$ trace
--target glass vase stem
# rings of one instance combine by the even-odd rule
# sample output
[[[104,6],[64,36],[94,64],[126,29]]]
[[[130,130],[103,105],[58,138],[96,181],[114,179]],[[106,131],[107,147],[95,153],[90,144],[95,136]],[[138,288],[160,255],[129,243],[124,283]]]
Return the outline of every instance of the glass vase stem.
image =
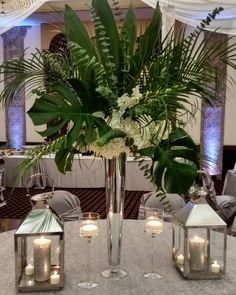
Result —
[[[100,274],[106,278],[111,278],[120,279],[126,276],[127,274],[125,271],[119,268],[121,255],[122,228],[123,224],[124,203],[125,195],[125,177],[126,155],[125,153],[121,153],[118,157],[114,157],[111,159],[105,159],[106,177],[106,197],[107,219],[107,232],[108,254],[109,268]]]
[[[90,283],[91,281],[91,276],[90,271],[91,273],[90,266],[91,268],[90,263],[90,249],[91,239],[88,239],[87,252],[87,282]]]
[[[155,236],[153,235],[151,235],[151,272],[154,273],[154,240]]]

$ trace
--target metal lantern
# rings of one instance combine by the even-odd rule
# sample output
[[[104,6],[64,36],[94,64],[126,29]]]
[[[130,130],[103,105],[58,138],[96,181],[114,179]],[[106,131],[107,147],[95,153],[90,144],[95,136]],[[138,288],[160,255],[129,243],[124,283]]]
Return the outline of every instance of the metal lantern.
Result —
[[[32,211],[27,216],[16,231],[14,236],[15,244],[15,255],[16,287],[20,292],[41,291],[58,290],[62,288],[64,283],[64,236],[63,223],[54,211],[52,211],[47,203],[47,198],[53,196],[49,193],[44,194],[38,194],[31,198],[36,202],[36,204]]]
[[[226,224],[208,204],[199,202],[200,203],[194,203],[190,201],[186,205],[185,207],[181,209],[173,215],[173,258],[175,266],[186,279],[214,279],[219,278],[225,273],[226,265],[226,254],[227,232],[227,228]]]

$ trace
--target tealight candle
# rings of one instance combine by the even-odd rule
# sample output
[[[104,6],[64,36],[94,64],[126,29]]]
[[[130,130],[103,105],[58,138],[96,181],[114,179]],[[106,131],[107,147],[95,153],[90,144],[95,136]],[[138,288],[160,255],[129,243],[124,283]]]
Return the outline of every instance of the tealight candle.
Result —
[[[34,274],[34,266],[32,264],[28,264],[25,268],[25,274],[29,276]]]
[[[216,261],[214,261],[213,265],[212,263],[210,267],[211,271],[211,272],[216,273],[220,273],[221,268],[219,263]]]
[[[83,225],[82,225],[80,229],[80,235],[83,237],[92,237],[98,234],[99,230],[98,226],[95,224],[91,223],[87,223]]]
[[[55,251],[56,254],[60,254],[60,246],[58,246]]]
[[[50,277],[50,283],[53,284],[59,284],[60,280],[60,275],[55,271]]]
[[[184,264],[184,256],[181,254],[179,254],[176,259],[177,263],[180,264]]]
[[[148,233],[155,234],[160,234],[163,230],[163,223],[157,218],[154,217],[150,217],[146,219],[146,221],[145,228]]]
[[[30,279],[31,280],[26,280],[26,284],[29,286],[33,286],[34,284],[34,280]]]

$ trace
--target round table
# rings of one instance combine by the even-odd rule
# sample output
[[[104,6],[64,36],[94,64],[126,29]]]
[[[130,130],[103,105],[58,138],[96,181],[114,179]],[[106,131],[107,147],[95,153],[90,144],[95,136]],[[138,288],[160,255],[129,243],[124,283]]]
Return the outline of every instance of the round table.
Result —
[[[224,278],[217,280],[206,280],[196,281],[183,279],[173,265],[172,258],[172,246],[171,223],[164,223],[164,232],[156,238],[155,245],[155,265],[157,270],[163,277],[159,280],[148,280],[143,277],[143,272],[150,270],[150,248],[148,242],[149,240],[144,232],[144,225],[142,220],[124,220],[121,266],[129,273],[127,277],[120,281],[116,281],[102,278],[100,274],[107,266],[106,225],[106,220],[100,220],[101,234],[92,242],[91,255],[91,274],[93,278],[97,278],[99,285],[90,291],[77,287],[78,282],[86,276],[86,242],[82,241],[78,234],[78,221],[68,222],[65,226],[65,285],[63,290],[56,292],[35,292],[29,294],[42,295],[49,294],[82,295],[84,294],[95,295],[167,295],[171,294],[178,295],[205,295],[209,294],[216,295],[231,295],[235,294],[236,286],[236,238],[229,236],[228,239],[227,264],[227,271]],[[15,287],[14,248],[14,231],[0,233],[0,294],[9,295],[16,294]]]

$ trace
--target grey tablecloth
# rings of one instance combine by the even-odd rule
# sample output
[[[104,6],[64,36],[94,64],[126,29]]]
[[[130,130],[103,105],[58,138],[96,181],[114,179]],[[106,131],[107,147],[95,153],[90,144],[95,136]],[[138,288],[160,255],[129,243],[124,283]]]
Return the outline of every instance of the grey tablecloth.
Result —
[[[89,291],[79,288],[76,284],[85,277],[86,253],[86,243],[79,238],[77,221],[66,223],[65,236],[66,234],[65,251],[65,271],[66,277],[64,290],[56,292],[48,292],[45,294],[86,295],[146,295],[168,295],[172,294],[177,295],[233,295],[236,291],[236,257],[235,253],[236,243],[236,238],[228,236],[227,269],[227,275],[222,279],[218,280],[188,281],[182,278],[173,266],[171,256],[171,223],[166,223],[164,227],[164,232],[155,240],[155,267],[163,277],[159,280],[148,280],[142,277],[144,272],[150,269],[150,249],[143,228],[143,221],[125,220],[124,225],[122,255],[122,267],[128,271],[129,275],[124,279],[120,281],[115,281],[104,279],[98,274],[107,267],[107,255],[105,221],[101,221],[101,235],[92,242],[91,261],[91,266],[92,278],[97,277],[99,285],[94,289]],[[14,285],[14,270],[13,231],[0,234],[0,294],[3,295],[11,295],[15,294]],[[46,293],[38,292],[34,295],[43,295]]]

